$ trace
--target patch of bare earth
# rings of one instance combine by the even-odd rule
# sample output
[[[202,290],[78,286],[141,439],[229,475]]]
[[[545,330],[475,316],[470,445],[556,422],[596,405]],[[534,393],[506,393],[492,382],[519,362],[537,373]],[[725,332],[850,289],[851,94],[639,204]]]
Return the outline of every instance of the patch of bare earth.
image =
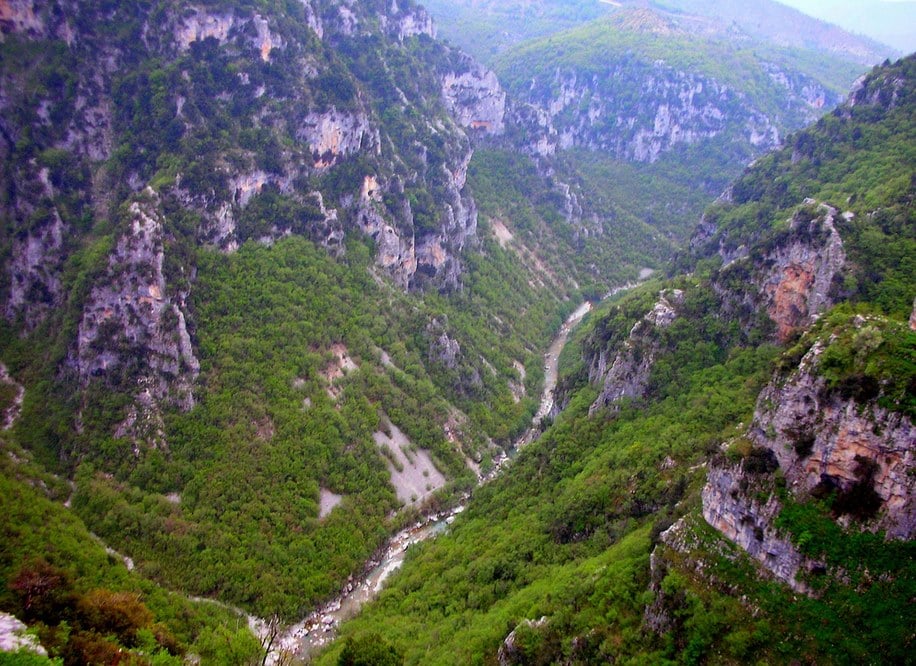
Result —
[[[342,502],[343,496],[325,488],[321,488],[319,495],[319,519],[323,519],[330,514],[332,510]]]
[[[335,385],[335,381],[343,377],[348,373],[359,368],[358,366],[349,355],[346,346],[340,343],[336,343],[331,346],[330,350],[333,355],[333,359],[326,365],[322,372],[322,376],[327,380],[328,384],[327,393],[332,400],[336,400],[339,395],[340,391]]]
[[[408,505],[417,503],[445,484],[446,479],[435,467],[428,453],[424,449],[412,448],[411,442],[403,432],[393,424],[386,423],[389,432],[378,431],[373,434],[373,438],[384,456],[388,467],[392,484],[400,501]]]

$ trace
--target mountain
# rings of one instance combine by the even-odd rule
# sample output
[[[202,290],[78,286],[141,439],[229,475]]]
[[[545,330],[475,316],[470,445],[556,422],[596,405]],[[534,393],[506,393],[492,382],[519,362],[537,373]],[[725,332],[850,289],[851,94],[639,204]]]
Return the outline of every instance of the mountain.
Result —
[[[488,64],[500,54],[526,41],[571,29],[593,20],[635,8],[663,12],[682,21],[691,31],[741,41],[754,40],[778,44],[782,46],[816,51],[863,65],[872,65],[896,54],[885,45],[857,34],[852,34],[828,23],[835,16],[842,16],[842,12],[833,12],[825,16],[817,13],[803,0],[782,3],[772,0],[744,3],[731,0],[623,0],[617,2],[594,2],[590,0],[541,0],[518,2],[483,0],[430,0],[425,4],[437,22],[441,35]],[[910,17],[908,3],[879,2],[871,13],[860,3],[855,3],[857,14],[872,14],[865,20],[876,20],[881,17],[890,24],[905,25]],[[863,31],[847,23],[843,27],[856,33]],[[808,12],[804,13],[785,5],[791,5]]]
[[[75,484],[71,509],[94,533],[136,561],[138,573],[167,587],[227,601],[268,616],[296,617],[344,584],[398,525],[469,487],[530,419],[543,373],[539,351],[578,299],[573,277],[552,274],[478,232],[476,204],[466,182],[474,121],[499,134],[503,94],[486,68],[433,40],[429,15],[410,3],[192,4],[146,1],[131,3],[4,2],[0,76],[2,262],[0,348],[10,381],[0,382],[11,442],[29,451],[39,467]],[[617,247],[614,280],[636,275],[639,266]],[[50,556],[49,564],[79,574],[63,554]],[[3,569],[16,572],[25,554],[16,549]],[[668,246],[642,228],[643,247]]]
[[[495,68],[511,97],[538,109],[538,123],[519,122],[529,144],[541,154],[572,146],[583,146],[622,159],[653,162],[666,151],[720,138],[742,154],[734,160],[742,164],[751,155],[778,146],[782,135],[813,120],[822,108],[832,108],[840,99],[831,84],[809,72],[798,58],[747,51],[729,42],[698,36],[684,28],[683,22],[645,8],[616,11],[610,18],[593,21],[580,28],[519,46],[496,60]],[[852,84],[855,69],[849,69],[844,88]]]
[[[914,108],[916,57],[872,70],[838,109],[787,140],[785,147],[755,162],[706,213],[682,262],[691,272],[652,281],[596,306],[561,359],[560,408],[552,425],[514,461],[510,471],[477,491],[446,533],[417,550],[373,604],[341,630],[348,645],[357,646],[368,632],[379,632],[406,663],[456,663],[483,658],[507,664],[571,662],[732,663],[737,660],[899,663],[912,649],[914,562],[913,422],[916,385],[914,310]],[[331,663],[345,643],[341,640],[319,663]]]
[[[902,53],[912,53],[916,48],[916,36],[913,32],[912,26],[916,17],[916,3],[909,0],[832,0],[815,2],[811,0],[784,0],[783,4],[794,7],[810,15],[838,25],[851,32],[865,35],[896,48]]]
[[[487,57],[507,94],[504,133],[481,138],[480,147],[531,154],[539,172],[553,181],[557,196],[564,198],[564,216],[579,238],[589,239],[591,260],[580,262],[587,276],[600,275],[605,262],[598,248],[609,244],[607,220],[647,219],[671,243],[683,242],[701,211],[751,159],[779,145],[786,133],[804,126],[841,101],[848,88],[864,69],[854,51],[864,43],[852,37],[805,40],[803,30],[793,33],[794,41],[758,22],[740,28],[741,14],[733,6],[718,14],[710,6],[697,3],[692,12],[655,3],[614,6],[597,3],[538,3],[524,5],[476,3],[470,13],[474,19],[492,16],[501,29],[514,27],[513,16],[523,16],[524,40]],[[459,43],[475,51],[483,43],[480,26],[469,22]],[[445,7],[445,33],[456,29],[449,17],[464,6],[459,3]],[[825,26],[803,24],[813,35],[832,34]],[[826,50],[833,43],[842,56]],[[648,196],[633,197],[635,190]]]

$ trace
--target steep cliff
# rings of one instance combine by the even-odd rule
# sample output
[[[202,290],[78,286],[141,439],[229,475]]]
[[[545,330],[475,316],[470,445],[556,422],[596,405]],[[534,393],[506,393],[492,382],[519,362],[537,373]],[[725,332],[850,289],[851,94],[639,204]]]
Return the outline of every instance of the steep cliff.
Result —
[[[4,193],[0,213],[10,231],[4,238],[0,296],[6,321],[24,333],[67,319],[75,333],[61,367],[72,367],[82,389],[94,383],[134,393],[135,401],[115,435],[133,432],[144,418],[161,427],[158,404],[191,408],[198,367],[187,300],[194,288],[196,247],[233,252],[248,240],[266,243],[294,234],[306,236],[340,258],[346,254],[348,233],[362,234],[373,242],[376,268],[401,289],[457,290],[463,278],[462,251],[475,243],[477,212],[465,182],[472,149],[468,134],[501,134],[506,99],[493,74],[471,59],[434,41],[430,15],[411,3],[303,3],[296,7],[143,2],[129,7],[55,2],[3,3],[4,58],[0,74],[0,152]]]
[[[838,212],[831,206],[808,200],[787,221],[785,228],[770,235],[765,241],[749,248],[744,245],[734,248],[727,247],[725,239],[720,239],[718,254],[723,263],[714,280],[713,287],[722,296],[724,311],[747,327],[753,326],[755,313],[763,312],[775,326],[775,337],[783,343],[809,325],[841,297],[841,284],[846,258],[844,245],[836,227]]]
[[[695,34],[695,26],[688,18],[642,9],[624,9],[581,28],[527,44],[501,57],[497,69],[519,103],[511,113],[516,137],[532,153],[544,156],[573,146],[604,152],[621,159],[652,163],[671,151],[718,140],[728,147],[724,152],[742,156],[755,155],[778,146],[785,133],[815,119],[822,109],[842,101],[831,86],[804,71],[804,65],[779,58],[751,57],[734,46],[734,41]]]
[[[914,481],[916,434],[913,423],[912,374],[905,360],[912,355],[916,341],[901,323],[879,317],[852,316],[834,313],[787,354],[782,369],[761,392],[747,437],[732,444],[729,455],[712,462],[702,495],[704,519],[761,564],[763,568],[798,592],[815,593],[811,576],[847,577],[849,573],[829,565],[829,551],[812,551],[804,534],[791,530],[792,523],[783,517],[786,504],[825,502],[833,519],[849,532],[841,540],[862,529],[882,532],[887,539],[912,540],[916,526],[916,487]],[[840,550],[841,543],[833,543],[829,550]]]
[[[634,325],[625,341],[615,350],[602,348],[589,360],[588,375],[590,382],[603,384],[600,394],[590,408],[590,413],[618,402],[623,399],[638,399],[644,397],[649,381],[650,372],[663,344],[659,336],[660,331],[669,327],[678,316],[677,307],[683,305],[684,292],[678,289],[662,290],[659,299],[648,313]],[[613,361],[609,359],[614,352]]]

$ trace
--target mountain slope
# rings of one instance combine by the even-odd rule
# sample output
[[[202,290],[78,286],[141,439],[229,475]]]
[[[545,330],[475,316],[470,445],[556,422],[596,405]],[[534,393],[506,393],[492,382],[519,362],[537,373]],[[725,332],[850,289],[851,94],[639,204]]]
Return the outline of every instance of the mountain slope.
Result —
[[[534,282],[540,272],[478,237],[476,205],[464,182],[472,147],[463,125],[490,118],[499,132],[501,93],[484,67],[432,40],[429,16],[411,4],[221,4],[20,2],[4,5],[0,77],[2,180],[2,358],[25,393],[11,435],[48,468],[76,481],[73,509],[93,530],[135,559],[142,574],[186,592],[223,598],[266,615],[297,616],[342,585],[402,521],[466,487],[528,421],[543,373],[538,352],[574,304],[575,285],[564,275],[547,288]]]
[[[656,161],[663,152],[724,136],[737,154],[735,161],[777,146],[783,134],[815,119],[821,108],[830,108],[841,99],[834,91],[837,81],[826,82],[806,72],[803,62],[789,55],[768,55],[729,41],[695,35],[677,20],[647,9],[621,10],[604,19],[593,21],[580,28],[522,45],[497,59],[495,67],[510,94],[519,101],[534,105],[549,123],[519,123],[525,136],[524,143],[541,154],[576,145],[607,153],[621,160]],[[846,90],[854,78],[854,68],[847,70],[842,87]]]
[[[790,47],[811,49],[862,65],[872,65],[896,54],[889,48],[870,39],[844,31],[836,26],[802,13],[779,2],[771,1],[748,3],[714,0],[621,0],[617,2],[593,2],[589,0],[548,0],[518,2],[469,0],[451,2],[432,0],[425,4],[435,19],[443,36],[488,64],[497,56],[523,42],[566,30],[617,11],[634,7],[666,12],[682,20],[684,26],[697,33],[716,34],[735,40],[751,38]],[[881,6],[880,13],[888,15],[899,9]],[[897,13],[900,21],[907,11],[901,8]]]
[[[730,663],[753,656],[766,661],[842,662],[850,658],[885,663],[905,661],[913,643],[913,433],[914,358],[912,270],[899,276],[892,261],[862,248],[866,238],[881,238],[891,254],[912,257],[913,203],[913,58],[873,71],[843,107],[748,169],[732,189],[731,198],[712,208],[700,228],[691,274],[653,282],[597,307],[575,336],[579,348],[560,359],[566,408],[541,438],[522,453],[508,473],[476,493],[448,533],[416,550],[377,601],[341,632],[356,641],[366,631],[381,631],[408,663],[460,663],[474,657],[509,663],[583,662]],[[881,178],[862,179],[864,173],[881,172],[886,153],[895,166]],[[809,192],[841,207],[804,200]],[[810,146],[806,157],[796,153],[795,143]],[[339,647],[325,654],[323,664],[333,661]]]

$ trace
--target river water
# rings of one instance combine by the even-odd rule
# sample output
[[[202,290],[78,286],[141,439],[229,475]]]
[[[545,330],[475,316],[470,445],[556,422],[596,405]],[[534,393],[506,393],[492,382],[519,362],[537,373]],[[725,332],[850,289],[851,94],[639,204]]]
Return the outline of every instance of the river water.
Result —
[[[381,557],[369,563],[368,570],[359,578],[348,583],[338,596],[314,611],[300,622],[287,628],[276,638],[266,664],[277,664],[283,652],[301,658],[311,655],[332,641],[336,636],[338,627],[342,622],[355,616],[363,605],[377,596],[389,576],[401,566],[411,546],[444,532],[458,514],[464,510],[464,505],[460,504],[448,512],[436,514],[401,531],[390,539]],[[496,460],[493,469],[479,480],[484,484],[498,476],[517,451],[533,441],[539,435],[541,422],[554,409],[554,393],[557,381],[559,357],[572,331],[592,308],[591,302],[584,302],[570,315],[561,327],[544,356],[545,380],[539,407],[529,427],[516,441],[511,452]],[[256,632],[263,631],[264,624],[255,619],[252,625]],[[609,292],[608,297],[634,285],[629,284]]]

